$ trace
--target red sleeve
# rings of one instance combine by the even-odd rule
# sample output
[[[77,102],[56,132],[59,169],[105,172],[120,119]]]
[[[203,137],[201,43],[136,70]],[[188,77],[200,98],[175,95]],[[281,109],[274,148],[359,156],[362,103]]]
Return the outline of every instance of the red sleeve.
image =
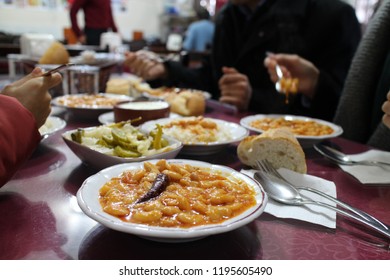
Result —
[[[109,13],[110,21],[110,25],[112,29],[113,32],[118,32],[118,29],[116,25],[114,20],[112,11],[111,4],[109,5],[110,9],[109,7],[110,10]]]
[[[71,6],[70,13],[71,26],[73,31],[77,37],[80,37],[83,33],[80,28],[78,24],[77,17],[78,12],[84,5],[85,0],[75,0],[72,4]]]
[[[36,126],[35,120],[32,114],[21,104],[14,98],[6,96],[0,94],[0,187],[4,185],[14,174],[21,165],[28,159],[39,143],[41,138],[40,134]]]

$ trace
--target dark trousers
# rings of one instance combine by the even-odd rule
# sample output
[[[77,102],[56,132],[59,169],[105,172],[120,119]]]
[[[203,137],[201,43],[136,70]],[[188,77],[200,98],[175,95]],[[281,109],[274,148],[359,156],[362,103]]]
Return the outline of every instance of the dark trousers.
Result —
[[[86,27],[84,31],[84,32],[86,36],[86,44],[89,45],[100,46],[100,38],[101,34],[108,31],[108,29],[106,28],[90,28]]]

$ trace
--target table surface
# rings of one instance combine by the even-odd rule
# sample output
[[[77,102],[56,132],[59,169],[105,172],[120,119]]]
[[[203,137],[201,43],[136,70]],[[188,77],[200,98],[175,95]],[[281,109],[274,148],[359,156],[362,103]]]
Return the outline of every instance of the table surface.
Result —
[[[317,260],[350,259],[390,259],[389,242],[380,236],[338,215],[336,229],[330,229],[317,225],[291,219],[280,219],[265,213],[249,224],[233,231],[204,238],[196,241],[181,243],[162,243],[148,240],[132,235],[109,229],[86,216],[80,209],[77,203],[76,194],[84,180],[98,171],[82,164],[81,160],[66,146],[60,134],[69,129],[98,125],[97,121],[83,121],[65,113],[60,116],[68,122],[66,128],[44,139],[32,156],[9,182],[0,189],[0,259],[164,259],[269,259],[313,259]],[[312,149],[305,150],[309,174],[332,181],[336,184],[338,198],[372,214],[386,223],[390,224],[390,185],[364,185],[322,157]],[[193,159],[229,166],[239,171],[243,167],[236,155],[237,143],[216,154]],[[237,123],[245,114],[233,113],[215,103],[208,103],[207,116],[218,118]],[[366,151],[369,147],[340,138],[331,140],[347,153],[356,153]]]

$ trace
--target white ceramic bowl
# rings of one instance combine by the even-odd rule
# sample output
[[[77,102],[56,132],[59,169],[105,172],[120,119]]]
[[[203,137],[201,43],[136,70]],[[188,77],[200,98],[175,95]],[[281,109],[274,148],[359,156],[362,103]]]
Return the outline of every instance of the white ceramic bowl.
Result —
[[[183,142],[183,148],[181,152],[182,154],[191,155],[207,155],[219,152],[224,149],[229,145],[236,142],[240,141],[249,135],[249,131],[244,127],[234,123],[212,118],[207,118],[217,124],[219,130],[224,132],[230,136],[230,140],[220,140],[213,142],[206,143],[198,142],[192,142],[190,143],[182,141],[178,139],[179,141]],[[154,129],[157,124],[164,125],[176,120],[171,118],[165,118],[145,123],[140,127],[146,131],[150,131]],[[186,120],[193,117],[184,117],[180,119]],[[173,138],[175,136],[169,135]]]
[[[71,95],[66,95],[57,97],[53,99],[52,104],[58,107],[64,108],[75,117],[85,119],[98,119],[99,115],[106,112],[112,111],[114,107],[113,105],[96,105],[98,104],[92,105],[80,103],[78,106],[69,105],[67,101],[73,98],[77,98],[81,99],[85,97],[91,97],[91,94],[73,94]],[[111,94],[104,93],[96,94],[96,97],[99,97],[118,100],[118,102],[128,101],[132,101],[133,98],[125,95]]]
[[[162,242],[183,242],[195,240],[201,238],[234,230],[251,222],[259,216],[263,212],[268,200],[268,198],[261,185],[251,178],[243,174],[228,167],[217,165],[199,161],[176,159],[170,159],[168,163],[182,164],[210,168],[213,170],[222,172],[245,181],[255,192],[256,204],[237,216],[227,220],[219,224],[216,224],[186,228],[173,228],[143,225],[124,221],[103,211],[99,201],[99,189],[110,179],[119,175],[126,170],[142,169],[144,163],[133,163],[116,165],[105,169],[86,179],[77,193],[77,201],[83,212],[91,218],[104,225],[112,229],[123,232],[137,235],[144,238]],[[157,159],[150,162],[155,163]]]
[[[119,122],[138,119],[136,118],[142,118],[138,121],[131,122],[134,125],[138,125],[146,122],[152,120],[169,117],[170,111],[170,106],[168,102],[162,101],[138,101],[134,102],[122,102],[115,105],[113,110],[114,112],[114,118],[115,122]]]
[[[127,158],[108,155],[92,149],[87,146],[81,144],[72,140],[71,134],[77,131],[77,129],[66,132],[62,134],[62,138],[75,155],[79,157],[83,163],[94,168],[98,170],[117,164],[124,163],[138,162],[153,159],[163,159],[161,158],[170,159],[175,158],[182,148],[183,147],[181,142],[169,137],[163,137],[169,141],[169,145],[172,149],[168,151],[158,153],[151,155],[134,158]],[[94,129],[92,127],[86,129]]]
[[[252,115],[241,119],[240,124],[245,127],[251,131],[262,134],[264,131],[260,129],[251,126],[251,123],[256,120],[260,120],[266,118],[283,118],[287,120],[313,121],[317,122],[317,123],[329,126],[333,129],[333,133],[327,135],[315,136],[308,136],[296,135],[297,139],[303,148],[309,148],[313,146],[313,145],[326,139],[330,139],[339,136],[343,133],[343,129],[339,126],[333,123],[318,119],[302,116],[289,115],[269,114],[259,114],[255,115]]]

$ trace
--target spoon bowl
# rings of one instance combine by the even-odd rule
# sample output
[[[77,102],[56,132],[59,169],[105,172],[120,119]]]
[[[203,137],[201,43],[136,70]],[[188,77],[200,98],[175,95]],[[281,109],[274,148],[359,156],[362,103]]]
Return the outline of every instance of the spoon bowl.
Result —
[[[281,81],[283,78],[283,73],[281,68],[277,63],[275,67],[275,68],[277,76],[278,76],[278,80],[275,84],[275,88],[278,92],[283,93],[281,85]]]
[[[304,200],[299,193],[298,190],[282,181],[282,180],[271,174],[267,174],[259,172],[255,172],[254,177],[263,187],[266,192],[270,197],[276,201],[283,203],[292,204],[299,204]]]

